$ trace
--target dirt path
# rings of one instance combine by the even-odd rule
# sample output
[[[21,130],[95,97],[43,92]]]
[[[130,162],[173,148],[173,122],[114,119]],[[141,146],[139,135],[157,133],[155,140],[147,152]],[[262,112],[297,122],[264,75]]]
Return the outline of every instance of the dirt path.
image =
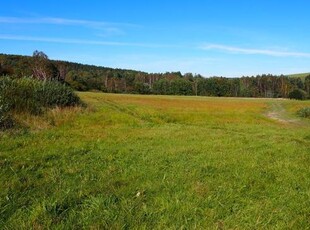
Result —
[[[266,116],[269,118],[285,124],[298,124],[301,122],[297,119],[293,119],[289,118],[285,109],[282,102],[280,101],[274,101],[270,103],[270,107],[271,107],[270,111],[267,112]]]

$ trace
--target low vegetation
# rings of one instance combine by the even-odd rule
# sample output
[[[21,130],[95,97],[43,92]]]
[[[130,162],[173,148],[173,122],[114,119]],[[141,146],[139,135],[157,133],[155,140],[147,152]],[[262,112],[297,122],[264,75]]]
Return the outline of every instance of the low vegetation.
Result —
[[[297,114],[301,117],[308,118],[310,118],[310,107],[306,107],[304,108],[303,108],[299,110],[298,110]]]
[[[9,107],[8,105],[4,100],[2,96],[0,96],[0,129],[3,129],[8,128],[9,118],[8,111],[9,113]]]
[[[50,61],[43,52],[35,51],[33,57],[0,55],[0,76],[0,97],[0,229],[167,229],[268,229],[272,228],[305,229],[309,227],[310,200],[309,193],[310,182],[309,159],[310,138],[309,101],[300,101],[309,97],[310,75],[304,79],[267,75],[231,79],[219,77],[203,78],[199,75],[175,73],[154,74],[125,70],[118,70],[58,61]],[[90,90],[109,92],[158,95],[107,94],[90,92],[74,92],[73,88],[81,91]],[[239,98],[244,97],[286,97],[298,100]],[[28,129],[10,129],[16,123]],[[81,99],[87,103],[88,109],[81,109]],[[202,97],[197,96],[225,96],[228,98]],[[163,94],[188,96],[160,96]],[[25,74],[33,77],[24,79]]]
[[[2,77],[0,80],[0,127],[6,127],[12,123],[11,117],[13,113],[29,113],[35,115],[41,114],[47,108],[52,108],[57,106],[62,107],[80,105],[81,103],[79,98],[70,87],[64,85],[56,81],[42,81],[30,78],[21,78],[15,79],[7,77]]]
[[[166,96],[101,94],[103,93],[77,93],[88,105],[89,109],[84,112],[65,110],[54,111],[55,127],[37,132],[30,132],[13,135],[2,133],[0,140],[0,229],[123,229],[256,229],[307,229],[309,225],[310,201],[309,192],[310,182],[309,159],[310,137],[310,120],[296,117],[297,110],[310,106],[310,101],[266,99],[256,99]],[[268,111],[280,107],[282,120],[272,119],[266,116]],[[295,122],[282,122],[286,117],[295,118]]]

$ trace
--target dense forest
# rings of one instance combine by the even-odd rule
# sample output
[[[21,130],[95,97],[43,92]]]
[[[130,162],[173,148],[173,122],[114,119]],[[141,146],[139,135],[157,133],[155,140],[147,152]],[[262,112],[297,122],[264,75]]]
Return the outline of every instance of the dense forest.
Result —
[[[49,60],[47,55],[42,52],[35,51],[32,56],[10,55],[0,54],[0,76],[10,76],[16,78],[21,78],[25,76],[32,76],[39,79],[46,80],[57,80],[66,83],[76,90],[81,91],[96,90],[105,92],[118,93],[160,94],[171,95],[188,95],[211,96],[244,97],[282,97],[287,98],[291,92],[298,90],[308,98],[310,94],[310,75],[306,77],[304,81],[298,77],[292,78],[284,75],[278,76],[270,75],[246,76],[239,78],[213,77],[206,78],[200,75],[194,75],[191,73],[182,74],[179,72],[155,73],[149,73],[138,71],[108,68],[55,60]]]

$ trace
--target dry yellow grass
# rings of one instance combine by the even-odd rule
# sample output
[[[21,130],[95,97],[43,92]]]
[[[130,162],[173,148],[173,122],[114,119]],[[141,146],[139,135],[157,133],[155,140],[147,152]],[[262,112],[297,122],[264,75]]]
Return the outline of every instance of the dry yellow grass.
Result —
[[[123,111],[137,117],[142,114],[145,119],[157,120],[159,122],[161,120],[174,122],[174,121],[196,125],[203,124],[207,122],[223,123],[256,122],[264,122],[264,117],[263,113],[268,107],[268,99],[261,99],[227,98],[190,97],[170,96],[152,96],[130,95],[104,94],[97,94],[97,95],[85,93],[80,95],[83,97],[90,103],[95,102],[102,105],[103,104],[114,107],[121,106]],[[256,116],[258,120],[253,120],[251,116]],[[249,116],[244,116],[245,112]]]
[[[13,114],[14,119],[16,123],[23,127],[29,128],[32,132],[35,132],[47,129],[55,126],[59,126],[69,122],[75,119],[75,117],[81,113],[84,109],[81,107],[75,106],[77,107],[65,107],[67,108],[56,107],[51,109],[47,109],[46,112],[40,115],[34,115],[27,113],[17,113]]]

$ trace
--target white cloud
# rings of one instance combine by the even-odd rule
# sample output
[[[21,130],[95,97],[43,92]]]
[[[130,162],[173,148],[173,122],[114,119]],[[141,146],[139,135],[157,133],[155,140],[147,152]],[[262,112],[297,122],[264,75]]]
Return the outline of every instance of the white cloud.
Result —
[[[172,45],[153,44],[151,43],[132,43],[120,42],[104,41],[92,40],[72,39],[56,38],[44,37],[22,36],[18,35],[14,35],[0,34],[0,40],[6,40],[25,41],[40,42],[57,43],[70,44],[89,45],[110,46],[128,46],[135,47],[156,48],[178,48],[178,46]]]
[[[72,19],[60,18],[52,17],[32,18],[28,18],[8,17],[0,17],[0,23],[24,24],[44,24],[65,25],[77,26],[98,27],[103,27],[110,26],[108,27],[114,26],[139,27],[139,25],[128,23],[116,23],[112,22],[94,21],[88,20]]]
[[[206,45],[202,45],[200,48],[204,50],[214,50],[239,54],[250,54],[255,55],[255,54],[272,56],[281,57],[310,57],[310,53],[296,52],[280,51],[268,49],[261,49],[245,48],[216,44],[208,44]]]
[[[7,17],[0,17],[0,23],[5,24],[34,24],[47,25],[70,26],[75,26],[82,27],[98,31],[100,35],[105,37],[110,36],[117,35],[121,35],[125,34],[124,30],[130,28],[137,28],[141,27],[135,24],[125,23],[104,22],[100,21],[82,20],[78,19],[74,19],[60,18],[52,17],[30,18]]]

